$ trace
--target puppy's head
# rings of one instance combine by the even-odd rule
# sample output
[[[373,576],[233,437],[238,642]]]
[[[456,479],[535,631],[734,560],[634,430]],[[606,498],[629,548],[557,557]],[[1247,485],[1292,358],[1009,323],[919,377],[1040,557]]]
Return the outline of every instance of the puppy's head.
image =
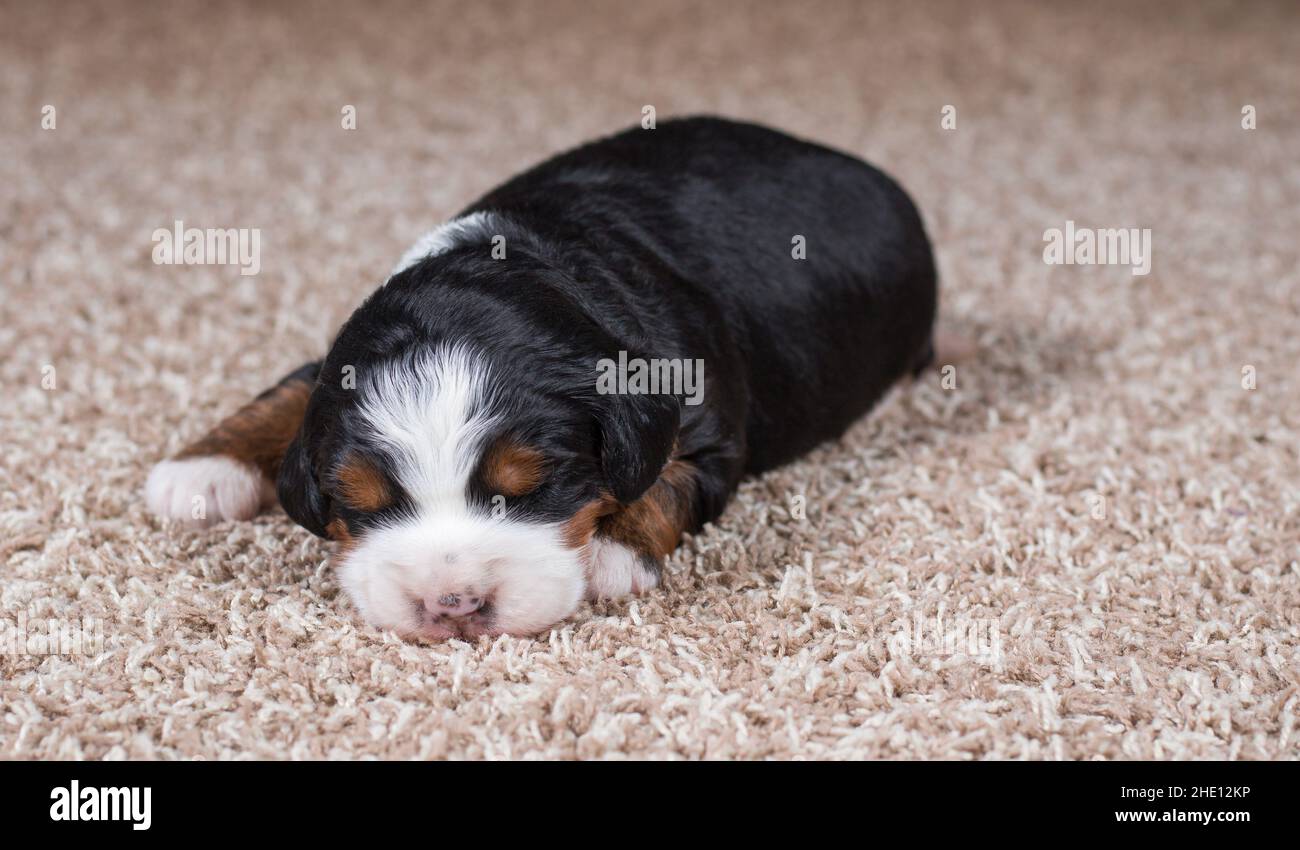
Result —
[[[347,327],[324,366],[301,431],[285,457],[278,484],[280,500],[291,517],[314,533],[337,541],[336,565],[343,585],[367,622],[412,637],[438,638],[506,633],[530,635],[572,614],[585,596],[591,538],[600,517],[643,494],[666,463],[678,426],[677,400],[661,396],[600,396],[591,391],[593,358],[570,350],[539,350],[530,358],[467,341],[402,341],[379,354],[358,355]]]

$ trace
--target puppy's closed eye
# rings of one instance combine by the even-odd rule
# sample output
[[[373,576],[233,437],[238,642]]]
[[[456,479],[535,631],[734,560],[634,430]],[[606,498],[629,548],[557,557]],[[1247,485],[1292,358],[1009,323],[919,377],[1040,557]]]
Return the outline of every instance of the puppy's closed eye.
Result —
[[[512,437],[504,437],[495,441],[484,456],[481,473],[484,484],[490,492],[509,497],[525,496],[537,489],[545,478],[546,470],[545,458],[539,450]]]

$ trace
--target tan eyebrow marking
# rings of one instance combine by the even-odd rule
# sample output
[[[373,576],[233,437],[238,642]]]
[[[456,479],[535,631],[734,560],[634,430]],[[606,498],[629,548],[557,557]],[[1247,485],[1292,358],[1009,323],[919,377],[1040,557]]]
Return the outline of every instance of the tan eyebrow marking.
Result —
[[[491,492],[510,497],[518,497],[531,492],[539,486],[545,475],[545,459],[541,452],[512,438],[504,438],[495,442],[486,455],[482,466],[484,483]]]
[[[355,509],[366,511],[377,511],[392,504],[393,498],[386,480],[370,461],[355,455],[350,455],[340,467],[335,474],[343,501]]]

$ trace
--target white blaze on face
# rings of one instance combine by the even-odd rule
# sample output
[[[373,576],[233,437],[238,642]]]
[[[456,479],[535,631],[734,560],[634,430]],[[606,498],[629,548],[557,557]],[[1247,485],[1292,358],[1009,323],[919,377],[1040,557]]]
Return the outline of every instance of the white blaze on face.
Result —
[[[419,603],[452,593],[487,599],[490,631],[530,635],[566,617],[576,609],[586,588],[581,553],[565,546],[562,523],[528,523],[509,515],[494,519],[489,508],[469,504],[467,487],[494,425],[492,379],[485,361],[464,347],[452,346],[416,356],[393,360],[363,376],[357,413],[359,423],[385,456],[395,478],[414,503],[412,515],[391,520],[387,525],[366,530],[342,556],[339,570],[342,584],[369,623],[408,634],[425,632]]]

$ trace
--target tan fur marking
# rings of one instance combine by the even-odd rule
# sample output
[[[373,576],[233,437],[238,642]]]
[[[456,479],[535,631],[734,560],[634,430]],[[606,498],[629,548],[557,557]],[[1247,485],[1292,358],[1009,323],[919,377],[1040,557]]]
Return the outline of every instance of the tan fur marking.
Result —
[[[340,556],[344,555],[356,546],[356,541],[351,535],[345,522],[340,518],[335,518],[325,527],[330,539],[338,544],[336,554]]]
[[[377,511],[392,504],[392,494],[384,477],[369,461],[355,455],[349,457],[337,471],[336,476],[342,500],[355,509],[365,511]]]
[[[510,497],[522,496],[536,489],[544,478],[545,470],[544,456],[537,449],[508,438],[496,441],[488,453],[483,463],[483,479],[490,492]]]
[[[563,538],[566,546],[574,549],[585,547],[590,541],[600,519],[618,509],[617,503],[608,495],[587,503],[565,524]]]
[[[301,426],[312,387],[307,381],[293,380],[276,386],[223,421],[202,438],[176,454],[177,459],[215,455],[225,455],[255,467],[270,481],[275,481],[286,450]]]
[[[602,535],[659,560],[673,551],[692,522],[696,469],[686,461],[674,460],[669,463],[649,490],[633,503],[606,517],[600,523],[599,530]]]

